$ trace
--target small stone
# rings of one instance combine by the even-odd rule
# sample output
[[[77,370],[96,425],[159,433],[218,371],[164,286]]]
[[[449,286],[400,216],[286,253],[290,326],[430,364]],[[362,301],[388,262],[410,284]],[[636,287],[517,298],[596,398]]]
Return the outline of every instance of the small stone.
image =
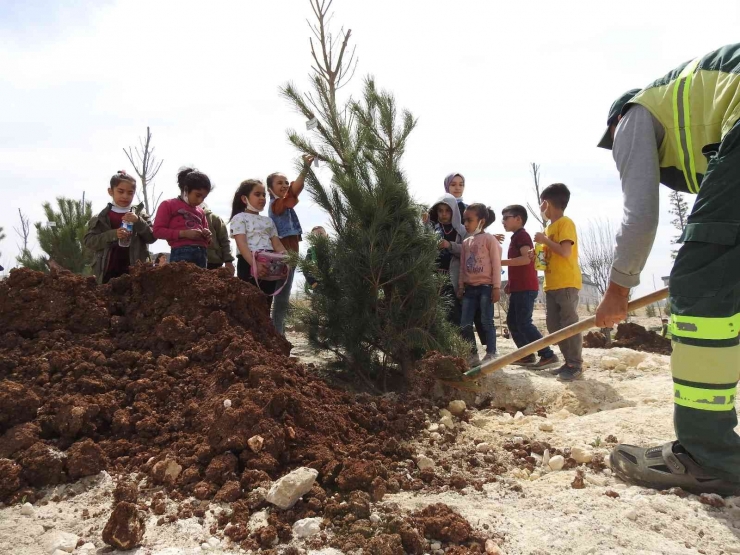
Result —
[[[448,405],[448,409],[451,414],[455,416],[459,416],[463,414],[467,408],[465,401],[461,400],[452,400]]]
[[[551,432],[555,429],[554,428],[553,424],[549,421],[544,421],[539,424],[539,430],[547,432]]]
[[[452,416],[452,414],[449,410],[442,408],[444,409],[440,409],[439,412],[440,418],[442,418],[446,416]]]
[[[28,502],[24,503],[21,509],[21,514],[25,516],[33,516],[34,514],[34,509],[32,504]]]
[[[565,464],[565,460],[563,456],[559,455],[555,455],[549,459],[548,465],[551,470],[558,471],[562,469]]]
[[[575,460],[580,464],[588,463],[592,461],[594,455],[592,451],[588,449],[581,447],[573,447],[571,451],[571,457]]]
[[[302,496],[310,491],[318,475],[318,470],[305,467],[301,467],[284,476],[275,482],[271,487],[266,497],[266,500],[284,510],[293,506],[298,500]]]
[[[504,413],[501,418],[506,423],[512,422],[513,421],[513,417],[508,413]]]
[[[420,455],[417,459],[416,463],[418,468],[421,470],[424,470],[430,468],[434,468],[435,464],[434,460],[424,455]]]
[[[182,466],[170,459],[166,459],[155,464],[152,468],[152,476],[157,483],[173,485],[182,471]]]
[[[214,548],[220,545],[220,543],[221,543],[219,539],[215,537],[212,537],[208,539],[207,543],[213,548]]]
[[[209,551],[211,550],[211,546],[208,543],[204,542],[200,546],[203,551]]]
[[[89,552],[89,553],[93,553],[97,550],[94,544],[90,542],[88,542],[84,544],[77,550],[81,553],[85,554]]]
[[[476,451],[483,454],[487,453],[491,450],[491,446],[489,443],[484,442],[480,443],[476,446]]]
[[[437,432],[439,429],[439,424],[435,423],[433,423],[428,426],[428,431],[431,432]]]
[[[593,485],[602,487],[606,485],[607,481],[604,477],[593,474],[585,474],[585,480]]]
[[[145,532],[145,520],[135,504],[128,502],[120,502],[115,507],[102,533],[102,538],[105,543],[121,550],[131,550],[140,545],[143,539]]]
[[[445,416],[440,419],[440,424],[451,430],[454,429],[455,425],[453,420],[451,416]]]
[[[431,547],[432,550],[436,551],[441,549],[441,543],[439,542],[433,542],[430,547]]]
[[[58,550],[67,553],[72,553],[76,547],[80,536],[66,532],[51,530],[43,535],[40,539],[40,542],[45,552],[51,554]]]
[[[381,522],[381,518],[379,514],[377,513],[372,513],[369,518],[369,519],[371,523],[376,525],[380,523]]]
[[[636,521],[638,518],[638,513],[635,509],[631,509],[624,514],[625,518],[626,518],[632,521]]]
[[[295,538],[301,539],[310,537],[321,532],[321,523],[322,519],[318,516],[313,518],[307,518],[296,521],[293,526],[293,534]]]
[[[622,363],[618,364],[617,364],[614,369],[617,372],[626,372],[628,368],[626,364]]]
[[[703,493],[699,497],[699,502],[706,505],[717,508],[721,508],[725,506],[725,502],[723,498],[717,494]]]
[[[518,410],[514,416],[514,420],[517,421],[524,419],[524,416],[522,412]]]
[[[223,402],[223,405],[225,408],[229,408],[233,405],[232,404],[231,400],[227,399],[226,398]]]
[[[441,440],[442,437],[440,433],[436,432],[434,432],[430,434],[430,439],[437,441]]]
[[[549,449],[545,449],[543,453],[542,460],[542,464],[543,468],[549,468],[549,463],[551,459]]]
[[[489,555],[503,555],[503,551],[499,547],[492,539],[488,539],[485,543],[485,552]]]
[[[261,435],[256,435],[250,438],[249,438],[247,442],[251,450],[255,453],[261,452],[264,443],[264,439]]]

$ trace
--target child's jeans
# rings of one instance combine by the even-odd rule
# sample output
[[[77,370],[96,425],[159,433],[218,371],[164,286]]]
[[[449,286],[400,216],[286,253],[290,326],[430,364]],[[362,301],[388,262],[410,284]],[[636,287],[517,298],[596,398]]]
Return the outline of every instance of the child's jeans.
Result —
[[[171,249],[170,258],[170,263],[182,261],[193,263],[202,268],[207,268],[207,249],[204,247],[192,245],[188,245]]]
[[[534,304],[538,295],[538,291],[518,291],[510,293],[509,300],[509,307],[507,313],[507,324],[517,348],[520,348],[542,338],[541,334],[537,328],[533,323],[532,319]],[[539,356],[546,359],[551,358],[554,354],[550,347],[546,347],[538,352]]]
[[[295,270],[295,268],[291,268],[282,290],[275,296],[272,308],[272,321],[276,330],[279,334],[284,336],[286,315],[289,309],[290,301],[290,297]],[[278,287],[283,285],[283,282],[276,282]]]
[[[476,310],[480,308],[482,326],[486,337],[486,350],[487,354],[496,354],[496,344],[495,327],[493,321],[492,285],[480,285],[476,286],[466,285],[462,301],[462,305],[461,328],[463,337],[471,344],[474,353],[477,349],[475,341],[474,327],[473,324]]]

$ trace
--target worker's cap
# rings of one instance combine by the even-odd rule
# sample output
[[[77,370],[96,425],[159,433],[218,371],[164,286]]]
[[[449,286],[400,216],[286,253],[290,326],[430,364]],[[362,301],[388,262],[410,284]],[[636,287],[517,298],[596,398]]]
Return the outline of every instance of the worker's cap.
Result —
[[[641,89],[632,89],[619,97],[610,107],[607,123],[607,128],[605,132],[597,146],[603,148],[611,150],[613,145],[613,139],[611,135],[610,127],[618,121],[618,117],[621,115],[625,105],[641,91]]]

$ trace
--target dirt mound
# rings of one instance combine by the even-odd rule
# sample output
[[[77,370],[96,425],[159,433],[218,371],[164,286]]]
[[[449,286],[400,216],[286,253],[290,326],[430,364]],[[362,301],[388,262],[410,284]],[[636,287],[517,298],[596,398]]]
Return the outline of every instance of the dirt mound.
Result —
[[[272,330],[265,301],[257,289],[225,274],[200,270],[189,264],[178,263],[156,268],[136,267],[131,274],[97,287],[92,279],[65,273],[46,275],[21,268],[0,284],[0,452],[0,497],[5,501],[34,500],[36,488],[62,483],[101,471],[145,474],[152,492],[165,490],[175,502],[186,497],[232,503],[233,515],[218,525],[227,535],[251,548],[266,542],[245,530],[246,516],[264,504],[265,485],[300,465],[319,471],[314,489],[290,511],[281,512],[275,529],[281,541],[290,536],[290,525],[297,518],[324,514],[329,493],[337,506],[360,492],[374,501],[401,487],[411,488],[405,464],[411,452],[398,441],[421,428],[427,401],[355,395],[332,389],[289,356],[290,344]],[[183,518],[203,510],[184,501],[178,513]],[[151,504],[154,514],[161,514],[162,498]],[[404,541],[413,542],[413,534],[406,531]]]
[[[618,325],[615,337],[610,344],[607,345],[606,338],[602,332],[598,331],[589,332],[584,338],[584,346],[590,348],[610,348],[619,347],[659,354],[670,355],[672,351],[671,343],[670,339],[668,339],[635,323],[623,323]]]

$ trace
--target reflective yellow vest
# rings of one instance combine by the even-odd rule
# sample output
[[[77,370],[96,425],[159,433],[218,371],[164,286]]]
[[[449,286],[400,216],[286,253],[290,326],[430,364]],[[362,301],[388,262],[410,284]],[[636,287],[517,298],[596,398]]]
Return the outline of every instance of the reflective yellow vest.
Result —
[[[707,167],[708,157],[715,153],[720,142],[740,117],[740,43],[724,47],[680,66],[638,93],[630,102],[639,104],[647,108],[665,129],[665,136],[659,150],[661,182],[673,189],[697,194]]]

